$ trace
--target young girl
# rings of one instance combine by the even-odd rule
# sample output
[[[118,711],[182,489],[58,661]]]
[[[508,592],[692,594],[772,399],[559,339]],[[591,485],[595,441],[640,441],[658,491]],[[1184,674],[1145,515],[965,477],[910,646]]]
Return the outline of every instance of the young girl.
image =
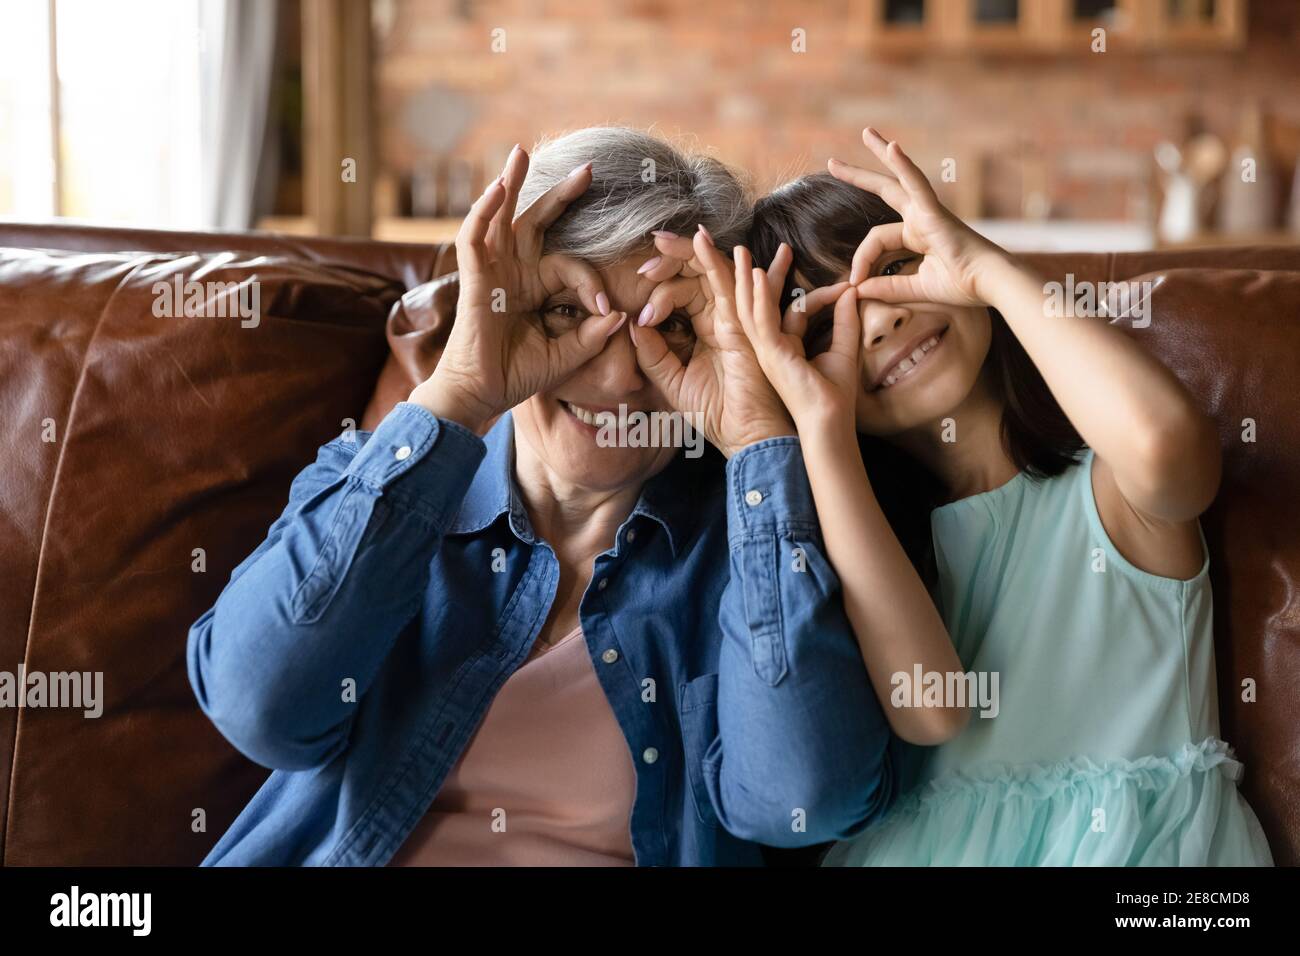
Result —
[[[870,675],[888,712],[913,714],[916,678],[943,656],[932,648],[937,629],[945,624],[968,682],[949,681],[936,714],[967,707],[969,720],[937,719],[907,739],[935,746],[906,749],[901,799],[877,825],[831,849],[824,865],[1272,865],[1259,822],[1236,788],[1242,767],[1219,736],[1207,552],[1198,519],[1218,490],[1221,460],[1216,430],[1171,373],[1103,319],[1056,317],[1046,309],[1043,280],[950,214],[903,150],[868,128],[862,138],[893,176],[830,161],[830,172],[788,185],[758,204],[753,235],[755,255],[773,269],[750,269],[747,254],[737,254],[736,313],[766,372],[796,421],[825,539]],[[920,583],[886,521],[862,462],[855,430],[920,469],[904,490],[917,497],[931,480],[940,493],[929,517],[931,583],[941,623],[916,604]],[[981,699],[952,700],[953,692],[977,687]],[[834,317],[818,323],[830,300]]]

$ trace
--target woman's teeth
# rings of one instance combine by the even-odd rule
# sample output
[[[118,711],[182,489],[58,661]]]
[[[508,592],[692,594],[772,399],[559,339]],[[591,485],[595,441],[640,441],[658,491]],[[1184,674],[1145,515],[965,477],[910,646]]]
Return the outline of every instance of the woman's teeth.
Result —
[[[909,374],[926,359],[928,355],[939,343],[940,336],[936,334],[923,342],[909,355],[896,364],[881,382],[880,388],[888,388]]]
[[[595,412],[566,401],[564,403],[567,410],[577,418],[586,424],[598,428],[603,426],[608,421],[617,421],[617,414],[609,411]]]

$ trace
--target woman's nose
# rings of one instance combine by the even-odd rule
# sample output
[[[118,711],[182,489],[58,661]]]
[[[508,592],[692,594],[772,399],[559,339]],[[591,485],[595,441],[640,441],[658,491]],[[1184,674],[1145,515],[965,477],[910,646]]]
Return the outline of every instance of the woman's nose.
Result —
[[[858,302],[863,333],[863,345],[866,350],[878,349],[893,338],[895,334],[904,331],[911,318],[911,311],[904,306],[891,304],[869,299],[863,299]]]
[[[644,385],[645,379],[636,359],[636,355],[626,326],[609,338],[601,352],[588,362],[587,379],[604,394],[612,397],[636,392]],[[629,322],[636,320],[629,314]]]

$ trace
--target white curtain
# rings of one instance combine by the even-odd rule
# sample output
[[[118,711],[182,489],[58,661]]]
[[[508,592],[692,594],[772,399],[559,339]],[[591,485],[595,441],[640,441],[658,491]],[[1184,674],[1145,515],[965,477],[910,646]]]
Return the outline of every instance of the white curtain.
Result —
[[[274,64],[277,3],[272,0],[199,0],[202,33],[200,87],[204,137],[200,156],[203,226],[224,231],[249,230],[254,224],[257,177],[267,125]]]

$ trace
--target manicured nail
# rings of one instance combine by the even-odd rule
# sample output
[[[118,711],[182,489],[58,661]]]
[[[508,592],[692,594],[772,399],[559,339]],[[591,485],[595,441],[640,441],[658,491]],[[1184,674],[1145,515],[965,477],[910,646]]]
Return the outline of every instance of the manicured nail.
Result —
[[[637,275],[642,275],[647,273],[658,266],[662,260],[662,256],[656,256],[643,263],[637,271]]]
[[[568,174],[568,178],[575,178],[592,165],[590,161],[576,167]]]
[[[654,307],[652,303],[647,303],[643,308],[638,316],[636,324],[644,327],[649,321],[653,319],[655,312]]]
[[[596,295],[596,302],[598,310],[602,315],[606,315],[610,313],[610,303],[605,293],[602,291]]]
[[[625,323],[627,319],[627,313],[623,312],[620,319],[607,333],[607,337],[614,335]]]
[[[703,224],[698,224],[698,231],[703,234],[706,239],[711,243],[713,243],[713,238],[710,233],[707,229]]]
[[[636,324],[632,324],[628,326],[629,330],[629,334],[633,343],[634,347],[637,347],[639,343],[638,343],[636,335]]]
[[[650,233],[657,237],[672,239],[680,238],[677,234],[667,230],[654,230]]]

